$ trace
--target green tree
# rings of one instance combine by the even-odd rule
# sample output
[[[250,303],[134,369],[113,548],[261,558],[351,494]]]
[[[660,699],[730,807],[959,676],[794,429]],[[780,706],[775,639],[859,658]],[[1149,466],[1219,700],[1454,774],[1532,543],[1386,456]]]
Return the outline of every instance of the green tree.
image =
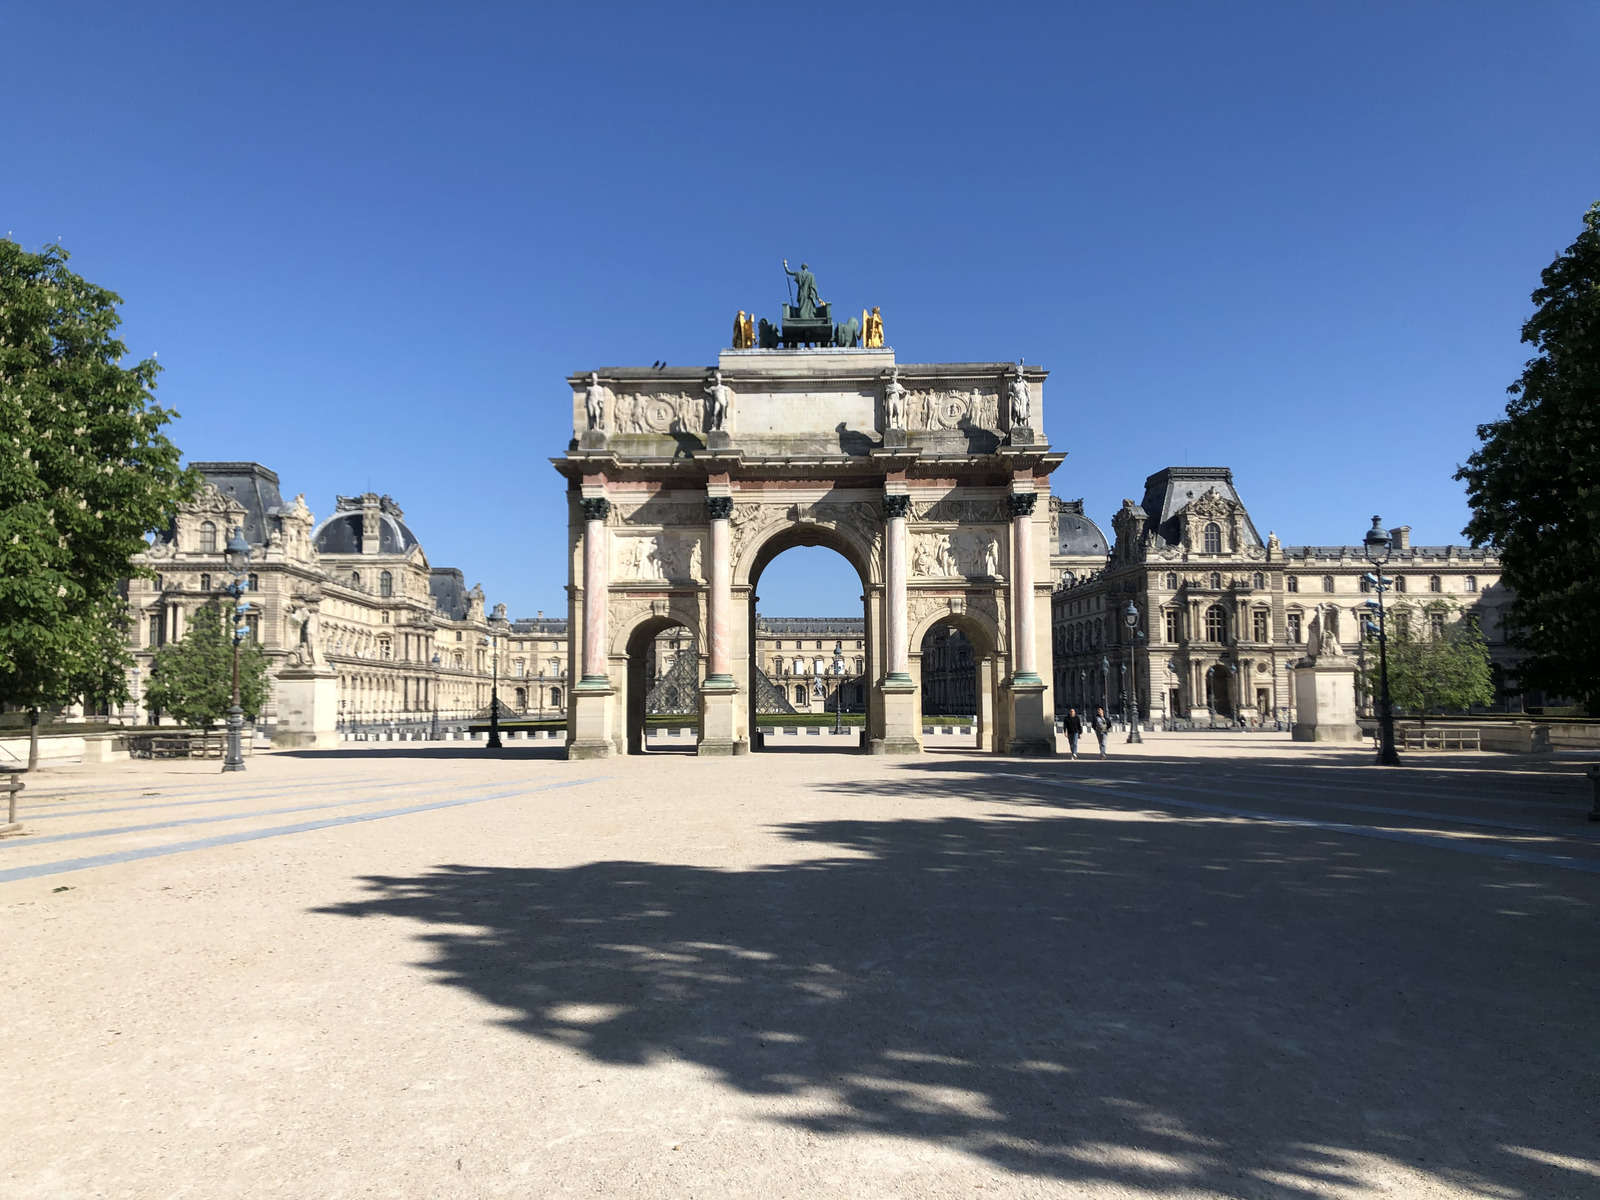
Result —
[[[193,612],[181,641],[166,644],[157,651],[152,668],[152,680],[144,698],[148,704],[171,715],[186,725],[208,728],[225,719],[232,702],[232,655],[231,604],[226,612],[221,604],[212,600]],[[254,720],[264,705],[267,693],[267,661],[259,645],[247,636],[239,647],[240,704],[247,718]]]
[[[1585,213],[1583,233],[1542,273],[1542,287],[1532,294],[1538,311],[1524,324],[1521,338],[1539,350],[1509,391],[1512,397],[1503,419],[1477,428],[1482,444],[1455,477],[1466,482],[1473,515],[1464,532],[1474,542],[1500,550],[1504,582],[1516,592],[1510,615],[1510,643],[1527,653],[1519,669],[1519,685],[1578,698],[1593,712],[1600,709],[1600,463],[1600,201]]]
[[[152,358],[124,368],[127,347],[115,337],[120,297],[66,270],[67,253],[56,245],[31,254],[9,239],[0,239],[0,701],[29,710],[35,743],[29,766],[36,765],[38,710],[84,697],[114,703],[126,698],[123,671],[129,662],[125,640],[114,635],[127,618],[119,584],[131,573],[130,559],[144,548],[144,534],[169,524],[179,503],[193,496],[198,483],[162,430],[176,414],[153,404],[152,393],[158,368]]]
[[[1492,703],[1494,692],[1490,658],[1486,640],[1474,621],[1459,619],[1449,605],[1439,602],[1426,606],[1420,624],[1410,610],[1403,607],[1390,612],[1387,653],[1390,695],[1396,707],[1424,718],[1431,709],[1459,710]],[[1381,685],[1377,670],[1367,671],[1366,688],[1375,701]],[[1375,636],[1368,641],[1368,657],[1375,662],[1378,650]]]

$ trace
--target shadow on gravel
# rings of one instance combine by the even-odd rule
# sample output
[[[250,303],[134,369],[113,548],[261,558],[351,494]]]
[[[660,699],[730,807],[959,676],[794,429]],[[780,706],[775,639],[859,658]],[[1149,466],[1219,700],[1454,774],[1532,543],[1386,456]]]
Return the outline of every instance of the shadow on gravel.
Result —
[[[1112,807],[1060,802],[1058,810],[1018,809],[1015,817],[832,821],[786,827],[785,836],[817,848],[816,860],[737,872],[665,863],[608,861],[552,870],[452,864],[415,877],[368,877],[369,897],[318,912],[403,917],[419,924],[434,978],[506,1009],[509,1026],[614,1065],[673,1059],[704,1065],[740,1092],[789,1098],[790,1121],[821,1134],[879,1132],[955,1146],[1008,1169],[1111,1189],[1298,1200],[1336,1195],[1432,1193],[1439,1185],[1495,1196],[1577,1196],[1593,1184],[1595,1089],[1595,881],[1480,860],[1425,872],[1414,850],[1311,832],[1205,819],[1158,823]],[[921,791],[1018,800],[1018,781],[947,777],[925,767],[901,776]],[[895,785],[835,785],[870,800]]]

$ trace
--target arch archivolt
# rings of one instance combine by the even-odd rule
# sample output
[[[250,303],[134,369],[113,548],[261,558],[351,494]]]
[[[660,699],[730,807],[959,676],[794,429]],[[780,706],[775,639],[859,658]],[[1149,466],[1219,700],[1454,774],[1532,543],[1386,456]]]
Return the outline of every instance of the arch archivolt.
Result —
[[[979,655],[1003,656],[1006,652],[1006,639],[1000,617],[1000,607],[996,591],[985,590],[966,593],[912,593],[908,606],[908,646],[913,654],[917,654],[926,634],[938,624],[948,623],[958,628],[972,640]]]
[[[736,501],[730,522],[733,587],[747,587],[776,554],[797,545],[822,545],[840,553],[856,568],[868,589],[882,586],[883,516],[881,497],[875,492],[848,499],[830,499],[807,503],[787,498],[768,502]]]
[[[610,638],[609,655],[624,658],[628,655],[630,639],[641,626],[664,619],[687,628],[704,654],[707,642],[703,635],[704,623],[700,593],[674,595],[663,597],[658,594],[642,596],[614,592],[608,604],[608,623]]]

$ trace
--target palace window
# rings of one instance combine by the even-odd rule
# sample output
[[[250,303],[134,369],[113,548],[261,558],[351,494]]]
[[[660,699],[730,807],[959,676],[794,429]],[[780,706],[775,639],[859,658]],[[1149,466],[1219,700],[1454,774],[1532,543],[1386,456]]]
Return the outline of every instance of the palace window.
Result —
[[[217,529],[214,523],[207,521],[201,524],[199,531],[199,548],[201,553],[215,553],[217,549]]]
[[[1371,591],[1371,584],[1366,575],[1362,575],[1358,582],[1358,588],[1361,593],[1366,593]]]
[[[1287,641],[1292,644],[1299,644],[1303,641],[1302,626],[1302,614],[1298,612],[1290,612],[1286,614],[1287,634]]]
[[[1286,577],[1286,590],[1291,593],[1299,593],[1299,581],[1297,576],[1290,575]]]
[[[1092,646],[1097,647],[1103,645],[1103,623],[1101,619],[1096,619],[1094,626]]]
[[[149,633],[148,646],[156,647],[162,644],[162,616],[153,614],[149,619]]]
[[[1441,612],[1432,612],[1430,616],[1430,629],[1431,635],[1435,640],[1443,638],[1445,629],[1445,614]]]
[[[1254,640],[1259,643],[1265,643],[1270,640],[1269,631],[1269,612],[1264,609],[1255,609],[1252,616],[1253,624],[1252,631]]]
[[[1222,586],[1222,578],[1219,573],[1213,573],[1210,577],[1210,587],[1214,590],[1220,590]]]
[[[520,711],[525,711],[527,707],[527,691],[523,688],[517,688],[515,691],[515,700],[516,708]]]
[[[562,693],[560,687],[553,687],[550,693],[550,702],[552,707],[560,707],[562,703]]]
[[[393,594],[393,574],[389,571],[384,571],[380,573],[379,582],[379,593],[381,597],[391,597]]]
[[[1180,639],[1180,613],[1176,610],[1168,610],[1164,613],[1165,639],[1168,643],[1177,643]]]
[[[1265,588],[1265,579],[1263,573],[1258,572],[1253,575],[1253,585],[1254,589],[1261,590]]]
[[[794,702],[796,705],[803,706],[807,704],[807,688],[803,685],[796,685],[794,689]]]
[[[1220,526],[1214,522],[1209,522],[1204,526],[1203,537],[1204,552],[1210,554],[1222,553],[1222,532]]]
[[[208,592],[211,590],[211,577],[209,573],[201,573],[200,578],[199,591]]]
[[[1222,642],[1226,641],[1227,615],[1226,609],[1220,605],[1212,605],[1207,609],[1205,618],[1206,632],[1206,640],[1213,642]]]
[[[455,632],[455,639],[458,643],[463,640],[463,632],[459,630]]]
[[[359,589],[361,585],[361,578],[359,572],[352,572],[350,579],[350,586],[353,588]]]
[[[1322,582],[1322,590],[1326,593],[1332,593],[1335,589],[1334,577],[1330,575],[1324,575]]]
[[[1442,591],[1442,582],[1441,577],[1437,575],[1430,576],[1429,588],[1431,592],[1438,593]]]
[[[1393,580],[1394,591],[1402,593],[1407,592],[1406,580],[1405,576],[1396,576]]]
[[[1464,577],[1464,590],[1469,593],[1474,593],[1478,591],[1478,585],[1476,576],[1469,575]]]
[[[383,610],[381,614],[381,623],[390,623],[390,612],[387,610]]]
[[[1177,580],[1177,575],[1174,573],[1167,573],[1165,581],[1165,585],[1168,590],[1176,590],[1178,585]]]
[[[248,575],[247,584],[247,590],[252,591],[259,591],[259,576],[253,573]]]

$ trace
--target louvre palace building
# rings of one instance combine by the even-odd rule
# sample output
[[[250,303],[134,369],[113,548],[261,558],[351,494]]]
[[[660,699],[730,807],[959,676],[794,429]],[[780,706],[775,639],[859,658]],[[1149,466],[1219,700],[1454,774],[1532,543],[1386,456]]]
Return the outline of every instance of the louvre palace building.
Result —
[[[560,716],[568,689],[567,622],[559,619],[508,619],[503,603],[487,610],[481,587],[467,587],[460,569],[433,566],[392,498],[373,494],[337,498],[335,512],[319,523],[300,495],[285,504],[276,473],[257,463],[195,462],[207,482],[138,560],[154,577],[129,579],[127,589],[134,666],[129,679],[131,699],[119,716],[136,724],[160,720],[143,705],[142,692],[158,647],[180,637],[196,608],[218,599],[229,580],[223,552],[230,533],[237,527],[250,545],[247,622],[269,663],[269,699],[255,726],[280,746],[328,746],[353,729],[458,726],[487,712],[496,676],[503,715]]]
[[[1169,467],[1148,477],[1141,502],[1126,500],[1112,518],[1113,545],[1089,571],[1063,563],[1051,601],[1053,660],[1058,714],[1070,707],[1121,709],[1126,695],[1146,720],[1207,722],[1218,717],[1251,725],[1290,719],[1290,668],[1306,655],[1312,621],[1330,632],[1357,663],[1358,676],[1374,670],[1362,631],[1373,596],[1365,576],[1373,570],[1361,545],[1285,545],[1270,529],[1264,540],[1235,488],[1231,469],[1220,467]],[[1392,628],[1408,626],[1421,637],[1440,636],[1454,621],[1476,622],[1489,644],[1498,690],[1516,658],[1505,642],[1504,615],[1513,597],[1500,581],[1499,559],[1493,551],[1457,545],[1415,546],[1407,526],[1390,529],[1393,551],[1384,574],[1394,582],[1385,599]],[[1098,528],[1080,516],[1070,529],[1063,524],[1060,541],[1086,550]]]

